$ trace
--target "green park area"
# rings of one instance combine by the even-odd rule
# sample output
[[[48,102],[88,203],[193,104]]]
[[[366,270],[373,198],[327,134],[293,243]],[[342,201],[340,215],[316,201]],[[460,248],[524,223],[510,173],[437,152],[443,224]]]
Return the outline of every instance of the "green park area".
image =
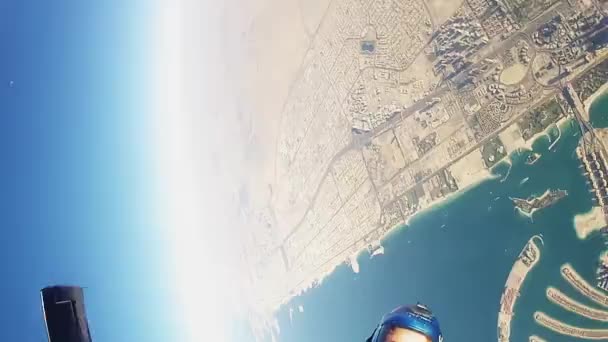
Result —
[[[608,58],[595,66],[590,70],[580,77],[573,82],[573,86],[580,98],[584,101],[588,98],[594,93],[602,86],[608,82]]]
[[[539,15],[545,10],[556,2],[558,0],[506,0],[506,2],[513,13],[515,19],[521,23],[525,23],[529,21]]]
[[[518,122],[518,124],[524,140],[528,140],[534,136],[534,135],[543,131],[550,125],[558,120],[563,113],[562,109],[554,97],[550,99],[550,100],[524,114]]]
[[[502,142],[498,137],[494,137],[484,144],[481,149],[482,156],[485,164],[488,168],[493,166],[507,155],[507,153]]]

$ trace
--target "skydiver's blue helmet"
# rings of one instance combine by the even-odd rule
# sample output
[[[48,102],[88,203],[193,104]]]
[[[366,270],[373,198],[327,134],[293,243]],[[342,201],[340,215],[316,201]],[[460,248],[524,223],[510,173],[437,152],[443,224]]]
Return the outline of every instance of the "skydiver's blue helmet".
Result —
[[[421,341],[426,337],[426,342],[442,342],[443,338],[440,329],[438,320],[426,306],[421,304],[413,306],[402,306],[397,308],[383,317],[381,322],[367,342],[398,342]]]

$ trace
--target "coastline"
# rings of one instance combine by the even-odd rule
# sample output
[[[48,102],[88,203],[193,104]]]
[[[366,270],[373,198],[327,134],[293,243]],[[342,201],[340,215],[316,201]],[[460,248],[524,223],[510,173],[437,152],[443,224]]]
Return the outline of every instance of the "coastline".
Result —
[[[573,298],[593,307],[562,279],[559,272],[561,265],[570,261],[594,287],[594,266],[604,241],[596,233],[586,240],[577,240],[571,221],[574,215],[589,211],[591,204],[579,161],[573,153],[581,136],[573,125],[565,130],[561,142],[555,148],[556,152],[544,152],[549,145],[549,140],[543,139],[535,143],[533,152],[542,152],[542,158],[532,167],[527,164],[529,151],[511,155],[513,168],[507,181],[501,183],[497,180],[485,182],[448,204],[411,220],[411,225],[382,242],[387,254],[373,261],[367,253],[359,260],[361,272],[354,275],[348,265],[341,266],[318,287],[293,300],[276,314],[281,325],[281,340],[296,342],[325,341],[327,336],[324,331],[331,328],[333,317],[346,317],[334,331],[349,331],[344,340],[359,340],[375,326],[379,317],[395,305],[395,293],[405,296],[400,302],[423,301],[439,312],[454,316],[461,314],[478,323],[476,331],[458,329],[458,321],[447,322],[445,329],[450,331],[451,339],[466,341],[496,341],[499,304],[507,276],[518,254],[531,235],[542,234],[546,251],[540,239],[533,240],[543,253],[542,258],[525,280],[515,307],[515,316],[512,320],[510,341],[528,341],[531,335],[547,338],[555,337],[553,333],[533,321],[533,313],[540,310],[553,314],[560,321],[577,325],[573,319],[586,319],[556,306],[546,298],[545,288],[551,284],[561,289]],[[525,198],[556,188],[566,189],[570,194],[565,203],[534,214],[535,224],[523,218],[510,205],[509,196]],[[509,165],[502,164],[492,171],[500,175],[506,174]],[[602,322],[585,321],[587,329],[601,327]],[[297,316],[297,304],[304,304],[307,313]],[[295,310],[293,324],[289,323],[288,314],[290,306]],[[471,290],[470,282],[487,285]],[[518,184],[525,176],[530,178],[523,188]],[[361,322],[360,326],[350,329],[352,322]],[[416,274],[419,281],[412,281],[411,274]],[[377,234],[370,242],[385,234]],[[394,224],[386,224],[383,231]],[[486,212],[486,206],[493,207]],[[302,331],[308,332],[303,338]]]
[[[505,159],[510,157],[510,154],[490,168],[477,173],[474,177],[467,179],[465,186],[445,196],[422,204],[420,209],[413,214],[409,216],[403,221],[389,228],[387,232],[379,239],[373,242],[380,245],[394,234],[402,229],[407,229],[413,219],[438,209],[443,205],[450,203],[458,198],[465,193],[486,181],[494,179],[498,179],[501,175],[496,175],[491,172],[494,168],[505,161]],[[366,244],[358,250],[345,258],[339,262],[334,263],[331,267],[317,276],[303,281],[304,286],[294,289],[293,294],[283,300],[279,304],[273,311],[277,311],[280,307],[289,303],[292,299],[305,293],[309,290],[320,286],[326,278],[334,272],[339,266],[344,265],[348,266],[354,274],[359,273],[358,258],[367,253],[371,255]]]
[[[589,112],[592,105],[595,100],[602,96],[608,96],[608,83],[605,83],[597,90],[591,95],[583,102],[584,109],[588,112]]]
[[[491,169],[503,161],[496,163],[492,168],[484,170],[487,171],[482,173],[475,180],[467,184],[464,188],[460,189],[441,198],[436,199],[426,203],[422,208],[412,215],[407,217],[404,222],[402,222],[391,227],[386,233],[386,234],[376,241],[374,242],[380,245],[395,233],[407,228],[411,224],[413,220],[440,208],[444,205],[446,205],[457,199],[468,191],[489,180],[497,179],[501,176],[490,173]],[[372,255],[365,247],[355,253],[355,259],[367,252]],[[381,255],[386,253],[383,246]],[[324,277],[328,275],[327,273]]]
[[[530,151],[534,150],[532,146],[540,137],[546,136],[549,140],[550,138],[549,131],[554,124],[559,131],[559,137],[553,142],[552,142],[548,148],[548,150],[552,149],[556,143],[560,140],[562,133],[562,127],[572,120],[569,116],[564,115],[554,123],[548,126],[542,131],[537,133],[518,147]]]
[[[412,220],[423,214],[430,212],[433,210],[441,208],[442,205],[450,203],[468,191],[472,189],[486,181],[499,178],[499,175],[495,175],[488,171],[473,181],[469,182],[465,187],[447,195],[444,197],[440,198],[430,201],[423,206],[417,212],[410,216],[402,223],[396,225],[389,230],[386,235],[379,240],[382,241],[389,237],[391,233],[397,229],[410,225]]]
[[[445,196],[422,204],[420,209],[413,214],[407,217],[404,221],[393,226],[379,239],[373,242],[380,245],[394,234],[402,229],[407,229],[413,220],[436,209],[440,209],[442,205],[446,205],[457,199],[462,195],[486,181],[500,178],[502,175],[493,174],[492,170],[503,163],[510,163],[510,158],[513,153],[519,153],[519,150],[514,150],[490,168],[485,168],[474,174],[473,177],[469,177],[464,181],[465,186]],[[355,274],[360,272],[357,259],[366,253],[370,253],[365,245],[354,253],[334,265],[326,271],[319,274],[319,276],[304,281],[306,285],[296,289],[292,295],[283,300],[275,310],[276,311],[282,306],[288,304],[292,299],[301,295],[307,291],[321,285],[326,277],[332,274],[340,265],[347,265]],[[547,134],[540,133],[534,136],[535,140]],[[461,160],[464,160],[475,152],[470,153]],[[357,264],[353,268],[353,259]]]
[[[510,157],[512,153],[524,151],[533,151],[533,144],[541,138],[546,137],[547,139],[551,139],[549,132],[550,129],[555,125],[559,132],[558,138],[554,141],[550,141],[550,145],[547,150],[551,150],[561,139],[565,127],[571,122],[572,118],[566,115],[564,115],[555,122],[547,127],[543,130],[535,134],[527,140],[525,140],[521,137],[516,139],[512,138],[512,134],[513,130],[517,130],[518,133],[517,123],[514,123],[499,135],[508,153],[508,155],[504,158]]]
[[[389,228],[384,235],[374,242],[380,244],[390,238],[394,233],[407,228],[413,220],[440,208],[444,205],[448,204],[457,199],[468,191],[489,180],[501,178],[501,175],[491,173],[495,168],[504,163],[510,163],[513,155],[524,150],[532,151],[534,143],[543,137],[550,138],[547,132],[551,125],[544,130],[536,134],[526,141],[520,138],[515,145],[510,148],[505,146],[510,153],[498,161],[492,167],[479,170],[464,180],[464,186],[456,191],[442,197],[421,204],[420,209],[413,214],[405,218],[405,220]],[[292,294],[284,298],[272,311],[276,312],[283,306],[288,304],[293,298],[301,296],[309,290],[317,287],[341,265],[345,265],[353,271],[352,260],[356,260],[361,256],[369,252],[365,243],[356,251],[351,254],[333,262],[322,272],[301,282],[303,285],[293,290]],[[572,118],[564,116],[554,123],[560,128],[560,133],[563,133],[562,127],[570,123]],[[460,162],[466,161],[467,157],[475,154],[474,150],[458,162],[447,168],[451,169]],[[359,272],[358,262],[356,268]]]

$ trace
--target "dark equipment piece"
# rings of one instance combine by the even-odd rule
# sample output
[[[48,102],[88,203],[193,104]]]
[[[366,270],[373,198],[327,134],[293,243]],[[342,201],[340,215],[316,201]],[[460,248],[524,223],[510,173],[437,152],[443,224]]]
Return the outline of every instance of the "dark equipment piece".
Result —
[[[83,290],[81,287],[69,286],[51,286],[41,290],[42,303],[45,322],[46,324],[49,342],[92,342],[90,335],[85,309]]]

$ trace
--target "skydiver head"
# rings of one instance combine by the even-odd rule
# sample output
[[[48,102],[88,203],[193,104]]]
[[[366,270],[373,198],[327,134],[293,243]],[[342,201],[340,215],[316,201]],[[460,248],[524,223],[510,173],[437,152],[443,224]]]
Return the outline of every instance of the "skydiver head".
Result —
[[[397,308],[383,317],[381,322],[367,342],[442,342],[442,337],[438,321],[427,307],[421,304],[411,306],[402,306]]]

